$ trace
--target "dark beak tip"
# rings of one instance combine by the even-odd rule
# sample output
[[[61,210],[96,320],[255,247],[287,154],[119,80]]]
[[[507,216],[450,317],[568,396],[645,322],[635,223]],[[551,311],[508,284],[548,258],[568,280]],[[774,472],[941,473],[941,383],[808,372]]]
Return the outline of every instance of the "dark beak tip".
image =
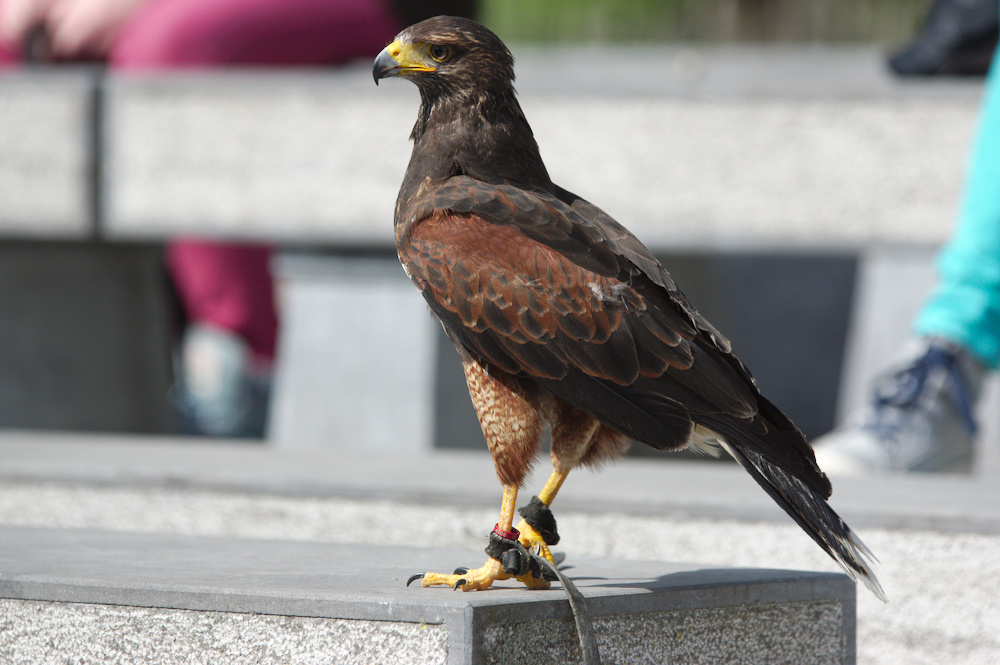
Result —
[[[372,70],[373,80],[378,85],[380,79],[395,76],[399,69],[397,61],[384,50],[374,59]]]

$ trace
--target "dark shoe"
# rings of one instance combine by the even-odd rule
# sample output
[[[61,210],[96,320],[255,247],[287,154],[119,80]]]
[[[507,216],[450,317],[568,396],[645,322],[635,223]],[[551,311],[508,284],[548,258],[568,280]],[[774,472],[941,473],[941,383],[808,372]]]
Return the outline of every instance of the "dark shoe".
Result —
[[[949,75],[982,75],[987,72],[1000,35],[1000,4],[995,0],[937,0],[931,8],[915,41],[892,54],[889,58],[890,67],[899,75],[908,76]]]

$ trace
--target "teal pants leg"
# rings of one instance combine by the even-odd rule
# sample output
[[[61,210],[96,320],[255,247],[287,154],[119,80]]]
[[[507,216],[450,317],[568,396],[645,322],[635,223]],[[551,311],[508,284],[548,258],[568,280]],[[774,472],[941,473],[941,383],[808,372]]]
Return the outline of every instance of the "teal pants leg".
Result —
[[[954,234],[938,257],[939,283],[915,321],[915,330],[918,334],[940,336],[961,344],[981,360],[987,367],[996,368],[1000,363],[1000,49],[998,49],[988,76],[976,140],[972,150],[967,177]]]

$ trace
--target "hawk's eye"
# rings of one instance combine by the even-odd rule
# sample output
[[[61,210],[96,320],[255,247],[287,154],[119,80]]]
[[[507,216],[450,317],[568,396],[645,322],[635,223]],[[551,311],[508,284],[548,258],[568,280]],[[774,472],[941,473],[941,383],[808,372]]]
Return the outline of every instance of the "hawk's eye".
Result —
[[[435,44],[429,48],[429,53],[432,59],[437,62],[444,62],[450,58],[452,54],[451,49],[447,46]]]

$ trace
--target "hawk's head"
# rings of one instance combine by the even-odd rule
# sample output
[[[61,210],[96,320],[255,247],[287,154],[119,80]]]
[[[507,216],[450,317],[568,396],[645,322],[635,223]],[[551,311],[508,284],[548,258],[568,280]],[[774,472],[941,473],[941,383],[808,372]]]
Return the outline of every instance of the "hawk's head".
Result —
[[[511,86],[514,78],[512,54],[494,33],[475,21],[459,17],[439,16],[418,23],[404,30],[376,58],[373,68],[373,76],[376,82],[383,77],[400,76],[410,79],[425,93],[429,93],[432,97],[466,93],[477,90],[503,89]]]

